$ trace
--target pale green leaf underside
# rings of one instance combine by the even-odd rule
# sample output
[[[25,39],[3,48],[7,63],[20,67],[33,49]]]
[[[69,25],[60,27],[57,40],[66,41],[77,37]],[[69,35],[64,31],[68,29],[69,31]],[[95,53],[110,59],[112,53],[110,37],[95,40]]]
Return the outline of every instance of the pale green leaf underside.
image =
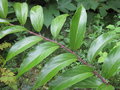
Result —
[[[21,65],[17,76],[18,78],[20,76],[29,70],[33,67],[40,63],[40,62],[55,51],[55,50],[59,48],[59,46],[55,44],[50,42],[46,42],[46,43],[41,44],[35,47],[35,50],[30,52],[24,60]]]
[[[29,48],[37,43],[43,39],[37,36],[29,36],[31,37],[26,37],[26,38],[21,40],[17,42],[11,47],[9,51],[6,59],[7,61],[19,54]]]
[[[27,3],[16,3],[14,4],[14,8],[18,21],[19,19],[20,24],[24,25],[26,23],[28,12],[28,7]]]
[[[53,58],[47,63],[46,64],[41,71],[36,83],[35,82],[34,89],[35,89],[43,85],[49,81],[51,78],[52,80],[52,76],[53,77],[63,68],[71,64],[71,63],[76,61],[77,60],[76,56],[73,55],[69,53],[63,53],[65,54],[61,54]]]
[[[1,32],[0,30],[0,39],[1,39],[5,36],[9,34],[19,32],[26,31],[27,29],[21,26],[15,25],[17,26],[9,26],[5,27]]]
[[[60,31],[62,28],[65,22],[68,15],[69,14],[65,14],[58,16],[54,19],[52,20],[51,27],[51,33],[55,39],[58,35],[59,35]]]
[[[42,28],[44,19],[43,10],[41,6],[38,5],[33,7],[32,8],[30,11],[30,17],[33,28],[38,32],[40,32]]]
[[[118,70],[120,66],[120,45],[118,46],[113,49],[112,50],[108,55],[105,60],[102,67],[102,73],[105,78],[109,78],[116,74],[116,73]]]
[[[98,38],[93,41],[89,49],[87,57],[90,62],[93,62],[95,58],[100,51],[104,46],[110,42],[111,42],[112,39],[116,37],[116,34],[111,32],[107,32],[109,33],[105,33],[99,36]]]

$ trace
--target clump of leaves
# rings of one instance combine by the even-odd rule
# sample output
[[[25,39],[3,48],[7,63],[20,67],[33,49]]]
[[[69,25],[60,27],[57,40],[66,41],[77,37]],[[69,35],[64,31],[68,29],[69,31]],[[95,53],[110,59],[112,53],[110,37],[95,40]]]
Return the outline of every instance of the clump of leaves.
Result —
[[[14,76],[15,74],[9,70],[5,68],[0,68],[0,82],[2,82],[11,87],[14,89],[16,88],[16,77]]]
[[[1,44],[0,45],[0,50],[2,50],[6,48],[11,47],[11,43],[5,42]]]

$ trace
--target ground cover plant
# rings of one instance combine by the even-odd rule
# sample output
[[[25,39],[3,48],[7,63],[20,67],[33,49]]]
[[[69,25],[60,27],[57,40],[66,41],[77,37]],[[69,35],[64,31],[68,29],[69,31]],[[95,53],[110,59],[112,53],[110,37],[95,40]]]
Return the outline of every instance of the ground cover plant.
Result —
[[[100,90],[112,90],[119,89],[119,84],[120,58],[120,51],[119,36],[120,34],[119,29],[120,29],[119,25],[120,25],[119,21],[114,25],[109,25],[106,27],[109,31],[101,33],[99,32],[99,37],[94,33],[92,34],[87,33],[86,27],[87,19],[87,14],[86,10],[82,4],[77,6],[75,12],[72,17],[69,29],[65,31],[69,34],[64,37],[60,35],[62,28],[64,25],[67,18],[69,18],[69,14],[62,14],[56,17],[51,21],[50,28],[50,32],[52,36],[51,39],[47,36],[43,34],[44,28],[43,24],[45,19],[42,6],[38,5],[32,6],[29,11],[29,5],[26,3],[15,2],[13,6],[15,14],[17,19],[15,21],[8,18],[8,12],[9,12],[8,8],[9,4],[7,0],[0,0],[0,22],[1,26],[0,35],[0,41],[4,38],[9,35],[14,36],[15,33],[19,37],[16,42],[12,44],[8,42],[3,42],[5,43],[0,44],[0,66],[0,79],[1,89],[7,85],[12,88],[16,90],[20,88],[19,79],[29,71],[35,67],[39,67],[39,74],[33,78],[31,75],[30,79],[36,78],[33,87],[29,87],[28,90],[38,90],[36,89],[45,90],[62,90],[67,89],[71,90],[76,89],[82,89],[86,88]],[[91,37],[94,39],[89,46],[89,48],[85,50],[87,57],[81,56],[84,48],[90,40],[84,41],[87,34],[92,36],[95,34],[95,37]],[[12,71],[9,67],[10,61],[15,61],[14,59],[17,57],[21,57],[23,52],[24,56],[20,62],[16,60],[18,67]],[[118,81],[118,86],[114,86],[114,81],[116,82],[116,77]],[[25,25],[28,19],[32,26]],[[104,24],[102,23],[96,20],[96,24]],[[101,27],[97,27],[94,25],[95,29],[99,30]],[[59,39],[64,38],[65,42]],[[5,48],[9,48],[9,49],[4,52]],[[97,19],[100,18],[98,13]],[[30,27],[34,27],[31,31]],[[17,24],[15,22],[18,20]]]

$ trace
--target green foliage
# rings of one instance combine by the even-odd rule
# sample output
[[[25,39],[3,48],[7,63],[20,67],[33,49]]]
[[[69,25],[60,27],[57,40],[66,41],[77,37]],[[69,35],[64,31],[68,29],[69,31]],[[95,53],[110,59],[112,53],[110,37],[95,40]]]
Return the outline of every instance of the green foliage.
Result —
[[[101,16],[105,17],[107,15],[107,11],[110,9],[112,9],[117,12],[119,13],[120,12],[119,8],[120,8],[119,2],[120,4],[119,0],[97,0],[99,1],[93,0],[76,0],[78,7],[80,4],[84,4],[83,5],[87,10],[91,9],[95,11],[96,10],[98,9]]]
[[[24,75],[29,71],[34,71],[34,69],[32,70],[31,69],[39,64],[40,69],[41,69],[37,79],[32,89],[38,89],[40,86],[40,90],[44,86],[51,90],[57,90],[55,89],[61,90],[69,88],[94,88],[100,90],[104,89],[109,90],[114,90],[113,86],[109,84],[109,85],[105,84],[103,79],[96,71],[98,68],[100,73],[106,78],[106,81],[110,81],[109,77],[114,77],[115,74],[120,72],[119,68],[120,64],[120,58],[119,54],[120,50],[119,42],[113,49],[109,48],[108,52],[105,46],[109,44],[110,44],[111,41],[119,36],[118,29],[115,28],[120,26],[119,22],[118,21],[117,26],[107,26],[107,29],[111,29],[108,31],[110,32],[104,33],[97,38],[97,34],[91,34],[92,36],[92,40],[94,40],[91,44],[91,45],[88,51],[84,51],[85,43],[84,39],[86,30],[87,16],[85,8],[81,5],[76,11],[72,18],[71,23],[70,30],[66,30],[66,32],[70,35],[66,38],[70,40],[71,41],[67,44],[70,44],[70,48],[74,50],[80,49],[79,50],[74,52],[70,50],[68,45],[63,46],[62,44],[41,35],[28,30],[24,27],[19,25],[14,25],[3,19],[2,18],[0,23],[5,24],[11,25],[12,26],[7,26],[1,31],[0,32],[0,39],[2,39],[9,34],[20,32],[25,36],[23,40],[18,40],[9,50],[7,55],[6,60],[0,59],[2,61],[2,68],[0,68],[0,77],[1,75],[0,81],[3,82],[8,85],[15,89],[16,89],[16,78],[21,78],[24,73]],[[38,6],[33,6],[30,11],[30,21],[28,22],[32,23],[32,25],[36,32],[40,32],[42,30],[43,24],[43,23],[47,22],[48,18],[48,23],[46,23],[47,28],[48,27],[50,22],[52,21],[51,26],[51,32],[54,38],[56,38],[59,34],[62,28],[68,14],[57,16],[57,15],[61,14],[56,10],[54,6],[50,5],[50,7],[48,4],[49,9],[45,7],[43,10],[41,6],[37,5]],[[23,3],[18,3],[14,5],[15,12],[19,22],[23,25],[26,23],[27,18],[28,8],[27,4]],[[25,54],[22,58],[21,63],[16,63],[20,66],[17,71],[17,75],[16,75],[12,72],[11,71],[4,68],[5,66],[9,68],[7,64],[10,60],[12,61],[14,57],[21,57],[21,56],[17,54],[23,53],[23,55],[25,50],[27,54],[28,55]],[[58,8],[63,12],[72,11],[74,11],[76,7],[74,4],[72,4],[72,0],[67,1],[63,0],[57,0],[57,2],[61,7]],[[87,60],[93,64],[98,64],[94,66],[100,65],[98,66],[96,70],[80,58],[79,57],[79,51],[83,51],[88,53],[86,61]],[[89,1],[88,0],[82,1],[84,0],[75,0],[78,2],[86,3],[85,1],[87,1],[89,9],[91,9],[95,10],[99,5],[98,5],[98,1],[93,2],[93,0]],[[101,24],[100,20],[99,22],[100,16],[98,14],[97,18],[99,18],[95,23],[96,23],[95,29],[99,32],[98,35],[102,33],[98,30],[103,26],[97,27],[97,25]],[[70,53],[62,53],[65,52],[59,49],[59,53],[55,52],[58,54],[51,54],[54,52],[59,48],[63,48]],[[48,10],[48,15],[52,15],[51,16],[44,20],[44,15]],[[100,54],[105,47],[104,53],[105,51],[109,54],[104,56],[105,53]],[[97,62],[94,63],[93,61],[98,61],[104,62],[102,66]],[[76,63],[77,59],[86,65],[80,65],[82,64],[77,62]],[[55,18],[53,17],[58,16],[53,20],[53,22],[50,17]],[[103,58],[101,59],[97,57],[99,55]],[[29,34],[26,34],[22,33],[24,31]],[[30,36],[29,33],[30,34],[36,35],[34,36]],[[29,47],[31,49],[27,51],[26,51]],[[53,58],[49,60],[50,57],[54,57]],[[1,6],[4,6],[3,2]],[[92,75],[96,75],[98,77],[96,77]],[[0,11],[1,12],[3,13],[5,11]],[[42,41],[43,38],[45,41]],[[101,79],[102,78],[101,82],[99,79]],[[48,42],[44,42],[46,41],[50,41]],[[82,49],[78,48],[82,47]],[[12,83],[13,81],[13,85],[12,87]],[[4,7],[7,9],[9,8]],[[43,42],[39,43],[41,41]],[[35,77],[30,78],[33,79],[33,78]],[[24,13],[25,15],[22,14]]]

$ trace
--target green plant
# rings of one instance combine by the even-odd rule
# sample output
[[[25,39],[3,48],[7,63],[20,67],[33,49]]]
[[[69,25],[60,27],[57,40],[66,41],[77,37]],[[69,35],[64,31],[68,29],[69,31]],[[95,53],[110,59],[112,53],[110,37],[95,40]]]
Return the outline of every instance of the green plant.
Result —
[[[57,76],[51,83],[50,81],[49,88],[51,90],[57,90],[55,89],[62,90],[70,87],[75,88],[95,88],[98,90],[114,90],[114,87],[108,83],[112,81],[109,81],[112,76],[113,78],[115,74],[119,72],[120,60],[120,55],[119,57],[120,51],[120,45],[119,45],[112,49],[110,53],[109,52],[107,57],[106,57],[102,66],[102,70],[99,70],[99,74],[96,70],[92,65],[94,63],[98,60],[97,56],[102,49],[109,43],[114,39],[118,37],[119,35],[116,31],[112,31],[105,33],[101,35],[93,41],[91,45],[89,51],[88,49],[87,61],[83,60],[80,56],[76,54],[78,49],[81,47],[85,35],[86,29],[87,16],[85,8],[81,5],[76,11],[72,19],[72,22],[70,28],[70,34],[69,38],[70,40],[69,47],[67,47],[58,42],[45,37],[41,35],[26,29],[23,25],[25,24],[27,15],[28,14],[27,9],[26,13],[23,8],[21,6],[26,3],[19,3],[20,5],[16,7],[17,6],[14,6],[15,12],[19,21],[21,25],[14,25],[3,19],[1,23],[5,23],[9,25],[10,26],[5,27],[0,33],[0,39],[1,39],[7,35],[12,33],[21,32],[27,32],[35,36],[30,36],[23,39],[15,43],[10,49],[4,62],[3,67],[14,57],[36,44],[37,44],[34,49],[33,51],[29,52],[25,59],[23,61],[19,68],[18,73],[16,76],[17,79],[21,77],[24,73],[28,71],[44,60],[47,57],[57,50],[58,48],[62,48],[69,53],[63,53],[54,57],[48,61],[42,69],[32,89],[34,90],[38,88],[43,86],[55,76]],[[44,17],[43,12],[43,10],[41,6],[38,5],[33,7],[30,11],[30,19],[33,27],[36,32],[40,32],[42,29]],[[58,35],[68,15],[64,13],[64,15],[59,16],[54,19],[51,24],[51,32],[54,38],[58,38]],[[67,66],[68,66],[77,61],[81,61],[79,62],[81,63],[73,67],[69,68],[63,72],[57,75],[58,72]],[[6,1],[8,0],[0,0],[2,3],[1,7],[5,9],[0,11],[1,14],[2,12],[5,19],[7,15],[8,14],[4,13],[7,8],[7,7],[4,1],[8,2]],[[42,40],[46,41],[40,44],[38,43],[42,41],[44,41]],[[28,9],[26,4],[24,8]],[[22,12],[25,12],[25,13],[26,14],[22,14]],[[58,19],[60,18],[61,20]],[[71,49],[68,48],[70,47]],[[85,64],[83,65],[80,64]]]

